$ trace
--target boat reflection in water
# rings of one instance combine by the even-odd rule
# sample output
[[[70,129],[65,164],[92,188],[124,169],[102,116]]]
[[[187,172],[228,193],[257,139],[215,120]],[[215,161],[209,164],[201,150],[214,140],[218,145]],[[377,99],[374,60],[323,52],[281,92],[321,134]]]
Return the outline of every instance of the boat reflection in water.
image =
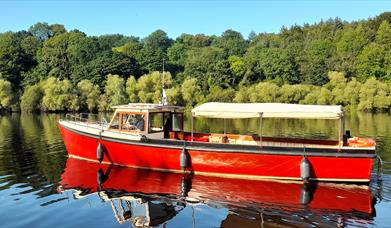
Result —
[[[354,223],[370,223],[375,214],[374,207],[374,199],[368,186],[332,184],[328,183],[314,183],[307,185],[297,182],[292,183],[269,181],[258,181],[212,177],[161,172],[98,164],[69,157],[59,188],[60,192],[70,189],[75,190],[73,195],[77,198],[97,193],[102,200],[110,202],[116,218],[119,223],[129,221],[135,226],[155,226],[168,222],[188,206],[201,205],[207,205],[213,207],[223,207],[228,209],[228,214],[221,223],[221,227],[242,226],[255,226],[284,224],[298,226],[304,223],[312,225],[329,226],[341,226]]]

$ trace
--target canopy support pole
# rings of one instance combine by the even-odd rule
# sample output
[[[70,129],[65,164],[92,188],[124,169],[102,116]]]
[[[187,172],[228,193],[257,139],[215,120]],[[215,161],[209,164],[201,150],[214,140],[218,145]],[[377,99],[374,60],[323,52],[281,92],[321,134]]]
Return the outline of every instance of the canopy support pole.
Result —
[[[226,135],[226,119],[224,117],[223,121],[224,119],[224,135]]]
[[[259,138],[260,142],[259,140],[259,146],[262,147],[262,119],[263,113],[259,113],[259,127],[258,132],[259,130],[259,134],[260,140]]]
[[[191,141],[193,141],[193,137],[194,123],[194,119],[193,121],[194,117],[192,112],[191,123]]]
[[[339,148],[340,150],[343,144],[343,138],[345,126],[344,120],[344,116],[342,114],[339,119],[339,123],[340,121],[339,126]]]

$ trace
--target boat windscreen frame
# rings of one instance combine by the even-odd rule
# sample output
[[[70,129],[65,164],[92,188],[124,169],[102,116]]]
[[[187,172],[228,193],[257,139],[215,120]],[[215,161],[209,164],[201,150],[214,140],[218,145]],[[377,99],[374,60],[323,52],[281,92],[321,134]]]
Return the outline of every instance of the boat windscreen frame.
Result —
[[[144,132],[146,131],[147,121],[148,120],[147,115],[148,115],[147,112],[133,111],[120,111],[116,110],[113,115],[108,126],[108,130],[112,130],[122,132],[126,132],[139,133]],[[143,131],[138,129],[134,130],[122,130],[122,115],[124,114],[128,114],[143,115],[144,125],[144,129]],[[119,115],[119,124],[118,129],[112,128],[113,123],[117,115]]]

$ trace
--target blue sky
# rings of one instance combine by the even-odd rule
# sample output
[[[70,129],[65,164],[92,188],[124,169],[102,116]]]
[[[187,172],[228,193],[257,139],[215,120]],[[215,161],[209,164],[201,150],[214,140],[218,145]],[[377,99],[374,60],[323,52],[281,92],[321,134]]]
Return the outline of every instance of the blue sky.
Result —
[[[15,0],[11,1],[5,0],[0,0],[0,32],[25,30],[37,22],[59,23],[64,25],[69,30],[77,28],[89,35],[97,35],[117,33],[144,37],[157,29],[163,29],[172,39],[183,33],[195,34],[202,33],[210,35],[214,34],[219,35],[227,29],[233,29],[242,33],[245,38],[253,29],[256,33],[267,32],[278,32],[282,26],[290,26],[296,24],[313,23],[325,19],[337,17],[348,21],[364,19],[375,16],[386,11],[391,11],[391,1],[364,0],[356,1],[334,1],[330,0],[316,1],[305,0],[301,1],[285,0],[268,1],[264,0],[245,0],[241,1],[233,0],[203,0],[195,1],[187,0],[155,1],[151,0],[137,1],[108,1],[102,0],[98,1],[86,0],[82,1],[72,0],[65,1],[53,0],[39,1]]]

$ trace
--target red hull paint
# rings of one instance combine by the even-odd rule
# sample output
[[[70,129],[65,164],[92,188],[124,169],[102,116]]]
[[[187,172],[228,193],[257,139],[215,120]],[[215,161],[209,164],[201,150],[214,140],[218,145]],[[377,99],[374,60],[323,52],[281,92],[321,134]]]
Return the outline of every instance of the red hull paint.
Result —
[[[294,155],[261,154],[247,153],[238,153],[207,151],[188,150],[191,160],[191,165],[190,169],[196,173],[201,174],[239,178],[258,179],[266,178],[289,179],[300,179],[300,163],[303,158],[302,156]],[[103,163],[112,163],[125,166],[151,169],[155,169],[180,172],[180,149],[166,148],[126,144],[115,142],[100,140],[107,150],[109,156],[104,156]],[[315,179],[334,181],[354,181],[369,182],[373,163],[373,158],[357,158],[314,156],[309,156],[308,159],[312,166],[311,177]],[[96,151],[99,140],[91,137],[80,135],[75,132],[63,127],[59,124],[60,129],[69,155],[90,160],[97,161]]]
[[[86,192],[93,193],[101,190],[118,190],[130,193],[136,193],[168,195],[179,197],[181,196],[181,182],[184,176],[180,174],[143,170],[117,166],[102,165],[69,157],[64,173],[62,175],[60,184],[63,189],[70,189],[89,190]],[[262,206],[286,206],[292,208],[300,209],[302,205],[302,201],[303,185],[299,183],[286,183],[270,181],[260,181],[236,179],[228,179],[224,178],[194,175],[191,179],[191,188],[187,195],[192,198],[202,201],[215,201],[238,206],[242,205],[246,207],[246,203],[259,204]],[[373,213],[372,203],[373,199],[369,187],[350,185],[324,184],[320,183],[310,190],[311,199],[306,205],[305,209],[337,210],[347,212],[354,212],[358,211],[369,214]],[[108,175],[108,179],[99,187],[97,183],[97,171],[101,168]]]

